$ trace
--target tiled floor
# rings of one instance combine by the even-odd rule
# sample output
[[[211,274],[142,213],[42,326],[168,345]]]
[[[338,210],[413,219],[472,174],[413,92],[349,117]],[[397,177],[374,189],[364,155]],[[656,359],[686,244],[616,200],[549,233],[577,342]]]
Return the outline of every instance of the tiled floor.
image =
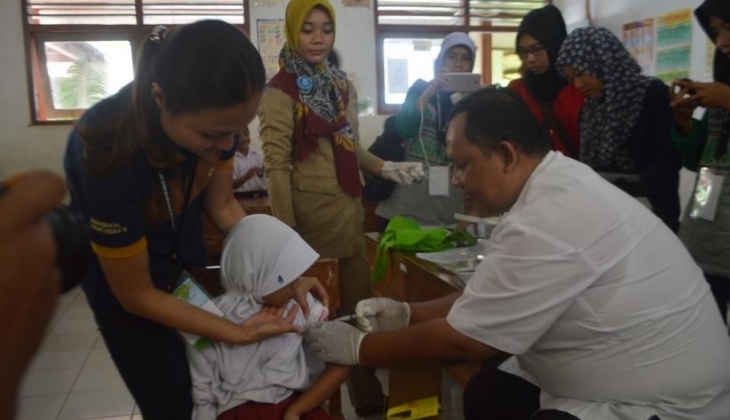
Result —
[[[77,289],[60,297],[54,317],[50,324],[45,340],[26,374],[20,389],[17,420],[142,420],[133,399],[121,379],[96,328],[92,313],[83,294]],[[442,420],[462,420],[460,390],[447,380],[444,384],[443,397],[444,414]],[[343,392],[343,410],[347,420],[362,419],[355,415],[346,392]],[[377,420],[383,416],[371,416],[366,420]]]

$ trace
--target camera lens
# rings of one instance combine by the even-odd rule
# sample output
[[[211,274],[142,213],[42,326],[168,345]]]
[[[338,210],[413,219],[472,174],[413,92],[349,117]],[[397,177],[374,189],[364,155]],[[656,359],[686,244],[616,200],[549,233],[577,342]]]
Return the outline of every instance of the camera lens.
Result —
[[[46,216],[57,246],[57,265],[61,273],[60,293],[64,293],[75,287],[83,276],[88,266],[91,250],[83,220],[67,206],[61,204]]]

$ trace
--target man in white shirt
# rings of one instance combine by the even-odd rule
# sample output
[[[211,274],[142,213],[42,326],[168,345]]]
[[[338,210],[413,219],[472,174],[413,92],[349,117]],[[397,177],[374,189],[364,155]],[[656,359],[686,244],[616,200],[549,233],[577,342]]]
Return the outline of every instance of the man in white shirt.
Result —
[[[375,332],[367,334],[342,322],[317,323],[306,330],[312,346],[323,360],[339,364],[397,368],[454,364],[516,355],[521,368],[534,378],[538,388],[517,377],[509,387],[487,386],[476,378],[466,389],[465,418],[605,420],[692,419],[715,420],[730,419],[730,341],[703,275],[676,236],[650,211],[584,165],[550,150],[550,139],[515,93],[489,87],[468,97],[454,107],[446,139],[454,169],[452,182],[464,190],[481,217],[503,215],[492,234],[490,249],[463,291],[431,302],[405,304],[384,298],[368,299],[357,304],[360,326]],[[498,394],[509,391],[510,399]]]
[[[255,150],[250,149],[250,135],[248,128],[242,133],[237,151],[235,157],[233,172],[233,184],[234,192],[249,192],[253,194],[265,195],[267,187],[264,172],[263,155]]]

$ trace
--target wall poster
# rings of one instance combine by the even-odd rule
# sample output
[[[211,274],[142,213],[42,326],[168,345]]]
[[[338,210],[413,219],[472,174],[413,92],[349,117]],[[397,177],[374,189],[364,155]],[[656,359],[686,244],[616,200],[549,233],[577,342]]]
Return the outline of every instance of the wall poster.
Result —
[[[656,63],[656,76],[666,82],[670,82],[674,79],[688,77],[690,70],[691,28],[692,11],[688,8],[662,15],[657,18]]]
[[[654,42],[654,20],[651,18],[629,23],[623,25],[623,41],[624,45],[640,66],[643,74],[648,75],[653,74],[654,68],[654,53],[653,48]]]
[[[285,21],[282,19],[257,19],[257,27],[258,49],[263,61],[266,72],[267,79],[271,78],[278,72],[279,68],[278,60],[281,49],[286,42],[285,27]]]

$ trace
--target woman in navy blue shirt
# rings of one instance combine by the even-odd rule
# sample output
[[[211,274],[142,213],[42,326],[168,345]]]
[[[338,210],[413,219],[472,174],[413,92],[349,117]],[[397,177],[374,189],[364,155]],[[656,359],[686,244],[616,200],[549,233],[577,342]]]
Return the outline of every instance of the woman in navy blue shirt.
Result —
[[[85,218],[95,258],[81,283],[106,344],[117,367],[146,420],[191,418],[192,412],[191,387],[184,344],[175,330],[185,331],[232,344],[247,344],[278,334],[298,331],[291,323],[295,313],[285,315],[267,309],[239,325],[190,305],[168,294],[176,286],[181,270],[206,265],[201,222],[203,211],[224,235],[245,215],[232,195],[232,168],[238,137],[255,115],[265,83],[265,73],[260,55],[242,31],[227,23],[210,20],[184,25],[171,32],[160,26],[145,41],[138,60],[134,82],[87,111],[70,134],[64,163],[73,206]],[[302,280],[298,295],[302,297],[312,288],[327,303],[326,292],[315,279]]]

